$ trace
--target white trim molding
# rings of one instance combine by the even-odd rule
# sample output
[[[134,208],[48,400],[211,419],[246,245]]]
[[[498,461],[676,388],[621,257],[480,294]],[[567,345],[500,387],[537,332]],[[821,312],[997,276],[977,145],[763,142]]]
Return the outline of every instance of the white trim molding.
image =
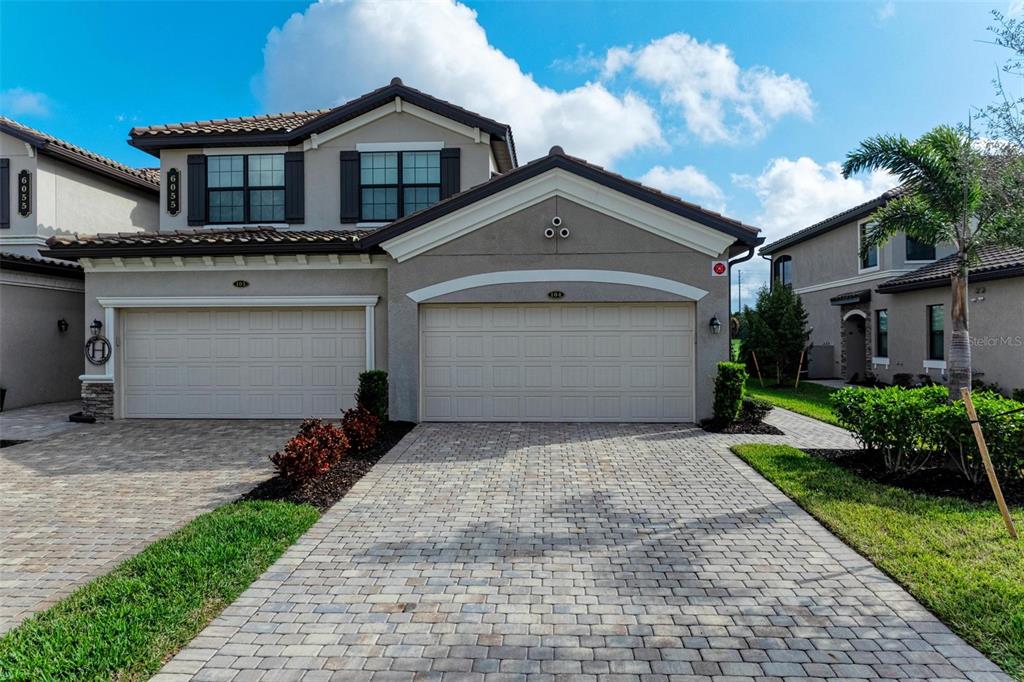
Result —
[[[410,141],[408,142],[374,142],[356,143],[356,150],[359,152],[388,152],[411,151],[438,151],[444,148],[444,141]]]
[[[945,360],[923,360],[923,368],[927,370],[928,369],[937,369],[945,371],[947,367]]]
[[[644,274],[620,271],[571,269],[539,269],[530,270],[503,271],[478,274],[457,278],[418,289],[408,293],[408,297],[418,303],[463,290],[493,285],[547,282],[590,282],[629,285],[662,291],[674,294],[693,301],[699,301],[709,293],[705,290],[681,282]]]
[[[270,297],[248,296],[216,297],[111,297],[97,298],[97,303],[103,308],[185,308],[280,307],[284,308],[293,307],[299,308],[308,307],[352,307],[375,306],[379,299],[375,294],[365,296],[278,296]]]
[[[326,254],[278,254],[269,259],[261,255],[249,255],[165,257],[83,258],[79,260],[86,273],[111,272],[139,272],[228,271],[308,270],[367,269],[383,269],[387,267],[387,256],[373,256]]]
[[[1,271],[0,276],[0,285],[24,287],[78,293],[83,293],[85,289],[84,282],[80,279],[65,278],[25,272],[11,271]]]
[[[854,316],[859,316],[866,320],[868,316],[865,312],[859,309],[855,309],[848,312],[842,317],[842,321],[846,321]]]
[[[314,134],[303,142],[303,150],[317,149],[322,144],[392,114],[407,114],[469,138],[472,142],[490,144],[490,136],[477,128],[466,125],[410,103],[397,97],[393,100],[374,109],[342,123],[322,133]]]
[[[40,235],[34,234],[32,235],[0,235],[0,246],[10,245],[13,246],[47,246],[47,237]]]
[[[382,247],[400,262],[412,258],[531,206],[556,196],[575,202],[712,257],[720,257],[737,238],[608,188],[600,184],[561,169],[555,168],[474,203],[382,243]]]
[[[818,291],[871,281],[878,279],[889,279],[913,271],[915,268],[904,268],[902,269],[891,269],[883,271],[871,272],[853,277],[830,281],[819,284],[810,285],[793,289],[794,293],[800,294]]]

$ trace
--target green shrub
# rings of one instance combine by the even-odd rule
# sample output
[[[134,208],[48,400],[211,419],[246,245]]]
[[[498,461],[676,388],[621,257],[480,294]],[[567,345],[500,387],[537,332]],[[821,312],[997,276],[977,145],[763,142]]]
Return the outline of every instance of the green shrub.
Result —
[[[718,371],[715,381],[714,412],[715,419],[725,423],[732,423],[739,415],[744,395],[744,386],[748,376],[744,365],[739,363],[725,362],[719,362]]]
[[[388,421],[389,388],[387,372],[382,370],[371,370],[363,372],[359,375],[359,385],[355,397],[357,404],[365,408],[384,422]]]
[[[1011,398],[1016,401],[1024,403],[1024,388],[1015,388],[1011,394]]]
[[[741,415],[741,420],[745,422],[756,424],[762,423],[767,414],[773,409],[773,405],[769,401],[758,398],[745,397],[742,402]]]
[[[972,393],[972,399],[990,452],[993,465],[1001,480],[1024,480],[1024,412],[1007,413],[1024,407],[1024,403],[1009,399],[993,391]],[[975,483],[981,483],[986,476],[977,443],[962,400],[934,407],[925,416],[929,440],[937,447],[942,448],[966,478]]]
[[[865,449],[881,454],[888,472],[908,474],[919,470],[928,462],[935,448],[929,441],[930,430],[924,414],[947,403],[948,391],[941,385],[910,389],[895,386],[880,389],[844,388],[832,394],[831,399],[835,413],[842,424],[852,432]]]

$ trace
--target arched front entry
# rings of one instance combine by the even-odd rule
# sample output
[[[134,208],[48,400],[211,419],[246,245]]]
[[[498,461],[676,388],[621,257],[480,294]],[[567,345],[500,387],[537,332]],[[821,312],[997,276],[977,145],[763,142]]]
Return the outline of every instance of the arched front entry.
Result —
[[[867,367],[866,360],[866,326],[867,316],[865,312],[860,310],[853,310],[848,312],[843,316],[842,329],[842,375],[845,381],[864,379]]]

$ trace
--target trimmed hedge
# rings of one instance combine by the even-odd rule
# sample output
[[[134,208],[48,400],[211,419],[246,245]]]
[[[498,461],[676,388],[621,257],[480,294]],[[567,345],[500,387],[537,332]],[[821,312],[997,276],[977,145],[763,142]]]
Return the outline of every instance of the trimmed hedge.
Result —
[[[389,390],[388,373],[382,370],[370,370],[361,373],[358,378],[359,384],[355,397],[357,405],[363,407],[385,423],[388,421]]]
[[[947,456],[966,478],[976,483],[982,481],[985,475],[975,439],[962,401],[949,402],[947,388],[934,385],[917,388],[890,387],[879,389],[844,388],[831,395],[834,410],[841,424],[852,432],[865,449],[882,454],[888,471],[907,474],[919,470],[935,455]],[[1024,404],[986,390],[972,395],[997,472],[1006,480],[1024,480],[1024,412],[1012,412],[1024,408]]]
[[[740,363],[726,362],[719,362],[718,371],[715,381],[715,392],[713,409],[715,419],[725,423],[731,423],[736,419],[740,412],[744,395],[744,387],[748,376],[744,365]]]
[[[741,415],[742,421],[759,425],[773,408],[773,404],[764,399],[749,397],[745,397],[742,402]]]

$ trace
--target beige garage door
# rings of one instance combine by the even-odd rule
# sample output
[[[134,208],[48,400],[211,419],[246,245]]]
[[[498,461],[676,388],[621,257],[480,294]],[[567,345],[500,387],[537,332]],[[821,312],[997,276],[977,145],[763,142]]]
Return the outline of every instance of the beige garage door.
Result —
[[[361,309],[200,309],[127,311],[124,317],[124,413],[126,417],[191,418],[298,418],[310,416],[333,417],[352,404],[359,373],[365,370],[365,310]]]
[[[693,304],[537,304],[481,305],[423,305],[421,309],[421,415],[428,421],[693,421]]]

